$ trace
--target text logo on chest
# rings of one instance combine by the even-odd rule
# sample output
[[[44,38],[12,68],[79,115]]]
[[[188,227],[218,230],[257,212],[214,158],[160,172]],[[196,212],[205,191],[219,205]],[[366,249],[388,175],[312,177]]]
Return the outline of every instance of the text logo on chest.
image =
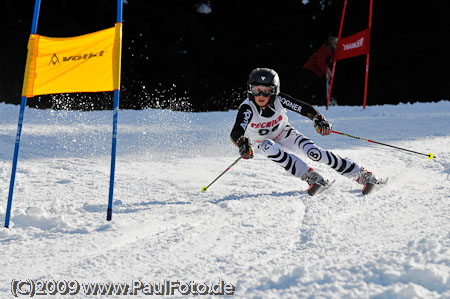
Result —
[[[283,116],[281,114],[278,118],[268,122],[255,123],[251,123],[251,128],[256,128],[254,129],[263,128],[269,128],[273,126],[274,126],[283,119]]]

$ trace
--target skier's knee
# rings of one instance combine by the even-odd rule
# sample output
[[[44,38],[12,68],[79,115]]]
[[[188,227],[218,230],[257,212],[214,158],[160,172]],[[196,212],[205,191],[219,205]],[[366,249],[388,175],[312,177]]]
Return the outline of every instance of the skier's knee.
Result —
[[[273,140],[267,139],[261,143],[260,148],[261,153],[265,156],[269,156],[278,153],[279,146]]]

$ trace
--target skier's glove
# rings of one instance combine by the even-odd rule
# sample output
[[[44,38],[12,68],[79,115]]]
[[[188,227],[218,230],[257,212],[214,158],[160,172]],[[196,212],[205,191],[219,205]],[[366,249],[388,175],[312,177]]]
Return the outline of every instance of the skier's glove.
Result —
[[[313,122],[314,127],[318,133],[324,136],[329,135],[331,134],[332,126],[325,118],[322,114],[318,114],[314,117]]]
[[[237,140],[237,144],[239,148],[239,152],[242,158],[245,159],[251,159],[254,157],[253,152],[252,144],[251,140],[247,137],[242,136]]]

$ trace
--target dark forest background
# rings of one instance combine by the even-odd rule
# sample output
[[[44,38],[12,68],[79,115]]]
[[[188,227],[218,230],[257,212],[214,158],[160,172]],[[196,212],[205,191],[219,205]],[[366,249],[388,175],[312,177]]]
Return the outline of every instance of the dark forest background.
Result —
[[[159,107],[183,110],[204,111],[235,109],[245,96],[246,81],[249,73],[254,67],[267,67],[275,69],[280,74],[282,91],[295,96],[299,85],[299,71],[310,55],[331,35],[337,36],[344,0],[303,1],[299,0],[258,1],[254,0],[163,0],[159,1],[141,0],[128,0],[124,5],[124,20],[121,97],[120,104],[121,109],[138,109],[148,107]],[[450,98],[449,52],[448,41],[450,37],[450,1],[398,1],[374,0],[368,92],[368,105],[423,101],[436,101]],[[0,50],[0,101],[19,104],[34,6],[34,0],[0,0],[0,28],[2,39]],[[42,0],[37,34],[54,37],[65,37],[85,34],[113,26],[116,18],[116,0]],[[340,105],[362,105],[364,86],[365,55],[337,62],[333,94]],[[28,99],[28,106],[44,108],[112,109],[112,93],[92,93],[41,96]],[[348,0],[342,36],[348,36],[368,27],[369,0]],[[199,13],[198,8],[203,3],[211,8],[211,13]]]

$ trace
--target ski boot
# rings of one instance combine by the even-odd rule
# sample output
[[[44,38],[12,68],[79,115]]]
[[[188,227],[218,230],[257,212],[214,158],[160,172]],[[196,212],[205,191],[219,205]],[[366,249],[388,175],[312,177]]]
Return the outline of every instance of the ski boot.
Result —
[[[362,193],[363,195],[367,195],[375,191],[379,186],[387,183],[387,179],[380,179],[376,177],[373,173],[362,168],[361,172],[357,176],[356,180],[359,184],[363,185]]]
[[[328,180],[326,180],[318,173],[312,168],[309,168],[307,172],[300,178],[305,181],[309,184],[308,193],[311,197],[322,192],[331,187],[332,182],[331,184]]]

